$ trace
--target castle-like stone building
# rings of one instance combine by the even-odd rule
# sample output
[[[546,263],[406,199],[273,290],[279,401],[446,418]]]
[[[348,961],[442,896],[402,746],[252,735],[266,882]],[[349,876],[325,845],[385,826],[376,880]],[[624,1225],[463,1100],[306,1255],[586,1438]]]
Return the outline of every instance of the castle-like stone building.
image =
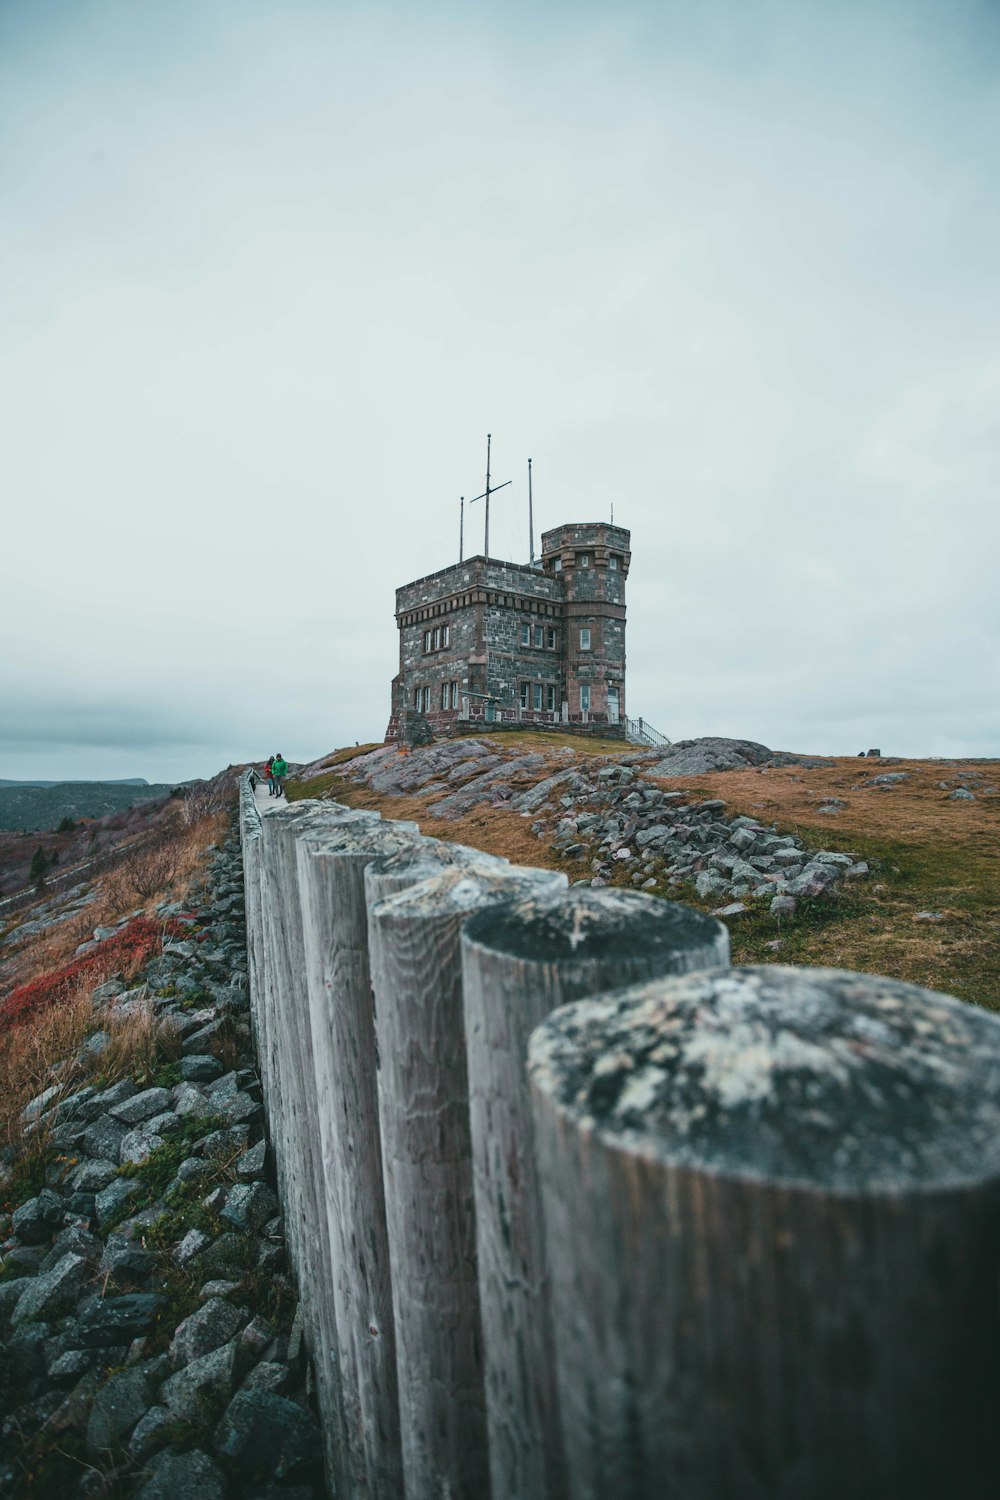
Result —
[[[629,530],[603,523],[570,523],[543,533],[541,560],[530,567],[477,556],[405,585],[396,591],[396,617],[400,640],[399,671],[392,684],[392,710],[387,738],[395,738],[400,713],[408,709],[422,710],[435,728],[444,729],[461,721],[559,723],[615,729],[625,718],[625,584],[631,559]]]

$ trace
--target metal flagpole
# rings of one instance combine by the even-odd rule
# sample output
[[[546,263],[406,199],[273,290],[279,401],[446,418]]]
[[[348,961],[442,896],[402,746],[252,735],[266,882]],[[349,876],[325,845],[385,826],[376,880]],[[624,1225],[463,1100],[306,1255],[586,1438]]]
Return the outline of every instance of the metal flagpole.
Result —
[[[464,496],[460,498],[460,553],[459,562],[461,563],[464,559]]]
[[[513,481],[507,481],[500,485],[492,487],[491,480],[491,434],[488,434],[486,480],[486,488],[484,492],[470,501],[470,505],[481,499],[485,499],[486,503],[485,516],[485,538],[484,542],[485,556],[489,558],[489,508],[491,495],[511,484]]]
[[[529,516],[529,565],[533,565],[534,559],[533,526],[532,470],[532,461],[529,456],[528,463]]]

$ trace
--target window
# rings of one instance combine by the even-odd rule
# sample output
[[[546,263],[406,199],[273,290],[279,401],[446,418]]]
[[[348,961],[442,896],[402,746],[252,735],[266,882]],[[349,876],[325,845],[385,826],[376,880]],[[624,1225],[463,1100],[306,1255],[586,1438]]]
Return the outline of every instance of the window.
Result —
[[[530,643],[530,626],[526,623],[522,623],[520,629],[520,639],[522,646],[528,646]]]
[[[527,709],[529,701],[529,684],[523,682],[520,686],[520,704],[522,709]]]
[[[414,706],[417,711],[420,711],[422,707],[422,688],[416,687],[414,694]]]
[[[545,704],[547,710],[554,713],[556,709],[556,687],[553,685],[548,685],[545,690],[546,699]]]
[[[614,554],[609,555],[609,569],[616,572],[619,568],[619,558]]]
[[[591,629],[585,627],[580,629],[580,651],[589,651],[591,648]]]
[[[451,686],[452,690],[451,695],[451,708],[456,709],[460,708],[459,695],[459,683],[457,680],[452,682]]]
[[[433,634],[433,648],[436,650],[440,648],[441,640],[441,632],[440,627],[435,627]]]
[[[563,565],[561,557],[555,557],[553,564],[553,571],[561,571]]]
[[[446,624],[443,628],[442,643],[444,647],[448,647],[450,643],[450,626]]]
[[[578,555],[578,563],[581,568],[590,568],[590,553],[582,553]]]
[[[589,713],[591,704],[591,689],[589,685],[582,685],[580,688],[580,707],[581,713]]]
[[[532,694],[532,706],[535,711],[541,711],[543,702],[543,691],[542,684],[538,683],[533,685]]]
[[[544,631],[542,626],[538,625],[534,627],[533,637],[533,643],[536,648],[542,648],[544,643]]]
[[[431,702],[431,691],[429,686],[424,688],[423,693],[423,710],[426,714],[430,712]]]
[[[424,652],[429,652],[431,649],[431,631],[424,631]]]
[[[546,634],[546,643],[547,649],[554,650],[556,647],[556,632],[554,628],[548,628]]]
[[[441,706],[442,710],[447,710],[450,706],[450,683],[443,683],[441,689]]]

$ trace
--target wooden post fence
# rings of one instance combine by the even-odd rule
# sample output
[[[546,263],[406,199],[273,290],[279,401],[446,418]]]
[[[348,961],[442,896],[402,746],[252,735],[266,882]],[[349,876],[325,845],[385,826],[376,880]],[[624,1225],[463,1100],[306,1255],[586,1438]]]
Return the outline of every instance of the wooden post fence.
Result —
[[[373,978],[380,1060],[379,1099],[397,1340],[401,1426],[407,1500],[481,1500],[490,1493],[476,1264],[460,952],[461,928],[473,911],[535,892],[565,888],[565,877],[551,872],[470,864],[450,869],[394,895],[382,898],[384,876],[368,871]]]
[[[476,912],[465,925],[462,940],[463,980],[480,1300],[484,1342],[485,1385],[493,1495],[529,1500],[562,1500],[566,1481],[552,1351],[551,1315],[525,1056],[531,1032],[557,1005],[633,981],[729,964],[729,933],[721,922],[684,907],[636,892],[575,888],[571,891],[530,893],[525,899]]]
[[[557,1373],[572,1500],[844,1500],[928,1500],[945,1495],[978,1500],[997,1493],[1000,1344],[996,1284],[1000,1227],[1000,1019],[944,996],[886,979],[826,970],[764,967],[660,981],[562,1007],[532,1035],[530,1067],[554,1320]]]

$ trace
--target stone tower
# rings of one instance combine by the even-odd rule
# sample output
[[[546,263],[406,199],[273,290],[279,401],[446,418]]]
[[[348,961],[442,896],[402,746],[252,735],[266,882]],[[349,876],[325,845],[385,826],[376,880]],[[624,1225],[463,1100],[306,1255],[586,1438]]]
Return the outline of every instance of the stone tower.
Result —
[[[625,584],[630,562],[630,533],[622,528],[597,522],[567,524],[543,533],[541,560],[530,567],[477,556],[403,586],[396,591],[396,618],[400,636],[399,671],[393,682],[389,739],[395,738],[399,714],[406,708],[422,711],[438,731],[465,724],[514,723],[561,724],[587,731],[621,733],[625,714]]]

